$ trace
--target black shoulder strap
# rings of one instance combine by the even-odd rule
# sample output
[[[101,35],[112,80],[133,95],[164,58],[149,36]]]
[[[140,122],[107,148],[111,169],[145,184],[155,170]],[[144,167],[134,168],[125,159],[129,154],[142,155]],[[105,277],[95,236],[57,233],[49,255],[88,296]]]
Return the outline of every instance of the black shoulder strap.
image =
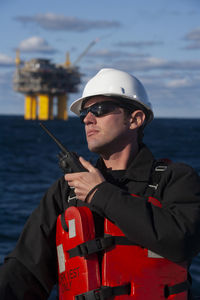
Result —
[[[156,191],[158,188],[161,177],[164,171],[165,172],[167,170],[168,166],[171,162],[169,159],[164,158],[155,161],[152,167],[152,170],[150,176],[148,185],[145,192],[145,196],[153,196]]]

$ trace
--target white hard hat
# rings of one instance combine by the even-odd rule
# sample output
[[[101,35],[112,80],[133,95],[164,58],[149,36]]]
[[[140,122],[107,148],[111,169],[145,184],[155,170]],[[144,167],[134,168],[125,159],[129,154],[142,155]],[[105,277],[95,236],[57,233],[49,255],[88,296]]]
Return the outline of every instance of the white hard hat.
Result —
[[[100,95],[112,97],[119,97],[121,102],[124,98],[124,105],[127,101],[128,105],[132,104],[137,107],[137,105],[146,112],[146,122],[148,123],[153,120],[154,115],[153,114],[151,103],[150,103],[146,92],[141,82],[135,77],[123,71],[111,68],[104,68],[99,71],[94,77],[89,80],[85,87],[83,91],[82,97],[76,100],[71,104],[70,109],[74,113],[79,116],[82,104],[83,101],[91,97]]]

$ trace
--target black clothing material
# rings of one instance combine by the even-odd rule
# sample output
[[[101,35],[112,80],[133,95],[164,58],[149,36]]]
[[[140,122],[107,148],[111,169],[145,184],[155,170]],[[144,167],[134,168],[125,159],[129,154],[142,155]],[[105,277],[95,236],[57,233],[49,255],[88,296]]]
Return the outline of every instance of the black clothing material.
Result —
[[[1,267],[0,280],[0,300],[35,300],[37,299],[44,300],[48,298],[48,294],[42,287],[40,283],[34,275],[26,269],[26,267],[22,264],[15,258],[11,258],[6,260],[5,264]]]
[[[162,175],[158,187],[153,196],[162,203],[162,207],[158,207],[149,202],[147,192],[148,186],[155,160],[149,149],[143,146],[126,171],[107,171],[101,160],[96,164],[105,177],[107,181],[100,185],[93,198],[90,207],[95,213],[95,219],[102,220],[102,217],[107,217],[119,227],[130,240],[163,256],[175,262],[189,261],[193,257],[200,251],[200,179],[194,170],[185,164],[175,163],[170,164],[167,169]],[[43,198],[39,206],[32,214],[29,218],[20,237],[16,247],[6,258],[7,266],[9,261],[14,260],[23,266],[16,276],[18,282],[17,285],[23,287],[26,294],[28,289],[30,289],[30,296],[33,287],[37,283],[38,299],[45,299],[44,296],[49,294],[53,286],[57,281],[57,265],[55,235],[56,231],[56,221],[59,214],[63,212],[66,205],[67,197],[66,193],[67,187],[63,177],[51,186]],[[4,281],[5,265],[0,271],[0,299],[7,299],[2,297],[5,288],[9,291],[11,280],[8,275]],[[17,298],[17,294],[14,289],[10,291],[14,294],[11,299],[27,299],[25,298]],[[26,274],[29,279],[29,285],[27,288],[24,278]],[[85,205],[83,202],[78,200],[77,205]],[[97,225],[97,231],[101,234],[100,226]],[[11,267],[9,272],[14,272]]]
[[[39,282],[37,289],[41,296],[36,299],[38,300],[43,299],[43,294],[49,295],[49,294],[57,280],[57,258],[55,237],[56,231],[56,223],[58,215],[63,212],[63,202],[67,200],[66,189],[66,183],[63,178],[61,178],[53,184],[44,196],[39,205],[31,215],[26,223],[15,248],[5,259],[6,263],[3,267],[0,268],[0,299],[4,299],[2,296],[6,287],[8,295],[10,283],[14,274],[17,272],[16,277],[17,286],[22,289],[26,286],[25,292],[29,290],[29,294],[32,295],[32,289],[31,282],[35,286],[35,281],[30,279],[30,284],[27,286],[24,279],[30,276],[29,274]],[[15,260],[15,265],[21,265],[27,268],[22,268],[20,273],[20,266],[17,271],[10,264],[10,259]],[[27,298],[18,298],[17,290],[13,289],[14,296],[7,299],[18,300],[23,300]],[[4,276],[6,271],[7,277]]]
[[[130,240],[163,256],[175,262],[181,262],[189,260],[199,252],[200,248],[200,181],[199,177],[192,168],[184,164],[178,163],[174,163],[170,164],[162,176],[157,190],[155,191],[154,196],[162,204],[162,208],[152,205],[147,199],[146,191],[154,162],[154,160],[147,148],[143,148],[128,168],[123,179],[126,183],[127,192],[115,185],[108,182],[101,185],[93,197],[91,204],[101,215],[108,218],[118,226]],[[139,197],[131,196],[131,192]]]

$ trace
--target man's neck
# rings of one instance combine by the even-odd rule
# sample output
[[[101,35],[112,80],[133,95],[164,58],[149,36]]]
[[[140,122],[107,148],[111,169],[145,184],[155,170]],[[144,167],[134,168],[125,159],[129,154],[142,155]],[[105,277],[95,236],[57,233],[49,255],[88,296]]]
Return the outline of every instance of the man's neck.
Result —
[[[129,145],[119,152],[116,152],[108,156],[103,156],[102,154],[102,158],[107,169],[114,170],[125,170],[127,167],[129,163],[137,154],[139,150],[138,144],[137,144],[133,146],[131,145]]]

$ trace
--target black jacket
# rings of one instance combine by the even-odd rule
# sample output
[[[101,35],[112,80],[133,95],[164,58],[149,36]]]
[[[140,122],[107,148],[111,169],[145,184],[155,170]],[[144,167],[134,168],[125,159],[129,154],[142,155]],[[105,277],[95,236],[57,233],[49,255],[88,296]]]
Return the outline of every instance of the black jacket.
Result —
[[[157,189],[149,189],[149,184],[152,180],[155,166],[155,159],[149,150],[144,145],[125,172],[116,171],[108,172],[101,161],[97,164],[107,181],[100,185],[91,202],[90,207],[93,211],[102,217],[107,217],[117,225],[130,240],[163,256],[175,262],[190,261],[200,250],[200,178],[191,167],[180,163],[171,163],[160,177]],[[39,206],[28,219],[14,251],[7,256],[6,262],[0,271],[0,298],[5,300],[10,299],[5,296],[12,292],[12,299],[27,299],[22,295],[37,293],[37,299],[47,299],[49,293],[57,280],[57,264],[55,239],[56,227],[56,221],[59,214],[63,212],[67,202],[67,185],[63,177],[52,185],[43,198]],[[149,194],[163,203],[161,208],[148,201]],[[15,286],[20,286],[21,292],[19,296]],[[18,267],[17,276],[14,270]],[[83,203],[78,200],[78,205]]]

